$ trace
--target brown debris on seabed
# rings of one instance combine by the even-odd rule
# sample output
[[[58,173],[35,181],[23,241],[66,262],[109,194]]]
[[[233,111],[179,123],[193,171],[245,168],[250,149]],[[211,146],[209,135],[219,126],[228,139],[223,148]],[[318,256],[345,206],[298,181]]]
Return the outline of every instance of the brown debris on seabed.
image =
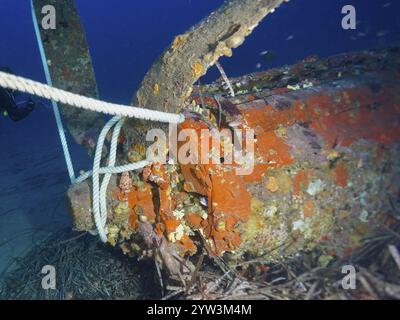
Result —
[[[400,222],[369,239],[365,239],[365,244],[346,258],[321,260],[318,250],[300,253],[296,257],[277,263],[267,263],[265,258],[247,261],[230,268],[222,259],[211,261],[212,267],[206,266],[194,274],[191,285],[186,288],[178,286],[168,286],[169,292],[163,299],[183,299],[240,300],[385,300],[400,299]],[[344,272],[343,266],[353,266],[356,272],[355,290],[342,288],[350,283],[344,278],[349,275],[348,271]]]
[[[26,256],[15,261],[17,267],[8,273],[0,275],[0,300],[19,299],[67,300],[78,299],[95,299],[99,300],[116,299],[200,299],[221,300],[234,299],[253,300],[305,300],[340,299],[345,300],[400,299],[400,263],[398,265],[400,241],[400,222],[396,225],[369,239],[365,239],[365,245],[344,259],[321,259],[321,253],[316,250],[309,252],[303,252],[295,257],[278,263],[268,263],[266,258],[250,260],[235,266],[228,266],[227,261],[220,258],[211,259],[200,255],[196,256],[197,266],[187,287],[182,287],[181,283],[170,278],[163,298],[153,265],[144,266],[145,261],[138,263],[126,257],[121,257],[117,250],[108,250],[93,237],[87,233],[76,233],[66,230],[58,231],[33,248]],[[44,265],[54,265],[57,273],[57,288],[53,290],[44,290],[41,285],[43,277],[41,270]],[[346,275],[341,272],[344,265],[353,265],[356,270],[356,289],[343,289],[342,280]]]
[[[145,262],[139,263],[122,255],[118,250],[111,250],[100,243],[97,238],[86,232],[82,233],[73,232],[69,228],[61,230],[57,230],[51,234],[44,240],[36,244],[32,248],[24,257],[16,258],[13,262],[14,266],[11,270],[0,275],[0,300],[92,300],[127,299],[131,300],[156,299],[161,297],[154,274],[154,266]],[[56,274],[55,289],[42,289],[42,281],[48,272],[42,274],[42,268],[47,265],[54,266]]]

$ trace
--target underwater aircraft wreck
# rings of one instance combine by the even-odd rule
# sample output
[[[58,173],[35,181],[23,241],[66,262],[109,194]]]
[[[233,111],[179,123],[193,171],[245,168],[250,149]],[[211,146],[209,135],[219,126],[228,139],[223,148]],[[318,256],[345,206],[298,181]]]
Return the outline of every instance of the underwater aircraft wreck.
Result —
[[[142,169],[111,175],[106,191],[106,241],[132,257],[152,256],[170,276],[186,281],[196,270],[194,257],[201,255],[224,258],[228,264],[242,263],[254,259],[270,261],[288,258],[300,252],[318,247],[323,252],[320,260],[346,256],[361,246],[364,238],[398,222],[400,182],[400,48],[392,48],[342,54],[327,58],[309,57],[296,64],[205,85],[193,85],[222,56],[231,56],[233,49],[239,46],[265,16],[273,12],[284,0],[229,0],[220,8],[184,34],[177,36],[148,72],[131,104],[163,111],[185,114],[185,120],[175,127],[176,136],[188,129],[197,139],[212,144],[212,136],[202,137],[202,129],[214,133],[222,131],[249,130],[254,133],[252,142],[240,137],[241,146],[253,146],[252,169],[245,174],[237,174],[237,168],[247,164],[227,160],[233,151],[224,145],[219,148],[217,163],[180,162],[178,154],[181,147],[210,159],[217,150],[197,145],[192,148],[190,139],[178,140],[176,147],[163,150],[168,159],[166,163],[150,163]],[[40,36],[54,87],[94,98],[98,96],[92,64],[83,29],[73,1],[33,0],[37,19],[42,17],[41,7],[50,3],[62,14],[55,30],[40,29]],[[159,127],[172,134],[167,125],[141,120],[127,119],[118,138],[117,163],[121,165],[146,160],[146,151],[151,144],[146,139],[147,130]],[[103,118],[97,113],[61,105],[64,120],[76,142],[94,151],[97,138],[104,124]],[[96,222],[93,217],[93,182],[87,179],[70,187],[67,197],[76,229],[83,231],[96,230]],[[111,154],[108,150],[103,153],[102,163],[107,166]],[[227,82],[235,94],[226,89]]]
[[[192,255],[204,249],[212,256],[227,253],[232,262],[244,261],[245,257],[275,259],[319,246],[334,256],[347,255],[360,246],[363,238],[396,221],[395,213],[398,202],[400,170],[398,165],[399,147],[399,82],[394,80],[399,76],[399,48],[392,49],[339,55],[325,59],[307,59],[295,65],[232,79],[232,84],[239,92],[234,98],[227,96],[222,82],[196,87],[190,98],[194,109],[204,105],[202,114],[189,113],[178,129],[193,128],[200,138],[201,129],[229,128],[231,122],[253,128],[255,133],[255,164],[251,175],[236,175],[237,164],[198,164],[152,165],[139,172],[113,177],[108,188],[109,228],[108,242],[119,246],[128,254],[141,253],[147,246],[136,238],[142,224],[151,225],[156,239],[162,238],[181,256]],[[91,230],[95,228],[91,214],[91,193],[90,182],[71,187],[68,193],[76,227],[80,230]],[[129,134],[135,130],[127,126],[120,141],[124,151],[119,161],[126,162],[146,159],[146,145],[134,142]],[[201,203],[204,196],[208,199],[207,206]],[[217,117],[223,118],[219,128]]]

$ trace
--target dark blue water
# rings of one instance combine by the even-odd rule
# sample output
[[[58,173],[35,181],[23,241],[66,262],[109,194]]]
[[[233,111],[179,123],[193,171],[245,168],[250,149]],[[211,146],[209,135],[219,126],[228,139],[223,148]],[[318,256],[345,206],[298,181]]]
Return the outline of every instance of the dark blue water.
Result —
[[[326,56],[337,53],[364,49],[399,43],[400,37],[399,1],[381,0],[326,0],[322,2],[317,0],[294,0],[285,4],[273,14],[267,17],[264,21],[246,41],[244,45],[234,51],[234,56],[230,59],[222,58],[222,63],[229,76],[236,76],[255,71],[257,63],[261,63],[263,69],[288,63],[293,63],[311,54]],[[183,0],[165,1],[161,0],[139,1],[117,0],[113,1],[103,0],[77,0],[76,2],[85,28],[94,64],[100,92],[103,98],[120,102],[128,102],[154,60],[172,40],[174,36],[186,30],[221,4],[223,0]],[[22,74],[43,81],[43,75],[31,21],[31,15],[28,0],[1,0],[0,5],[0,65],[8,65],[18,74]],[[356,6],[358,25],[357,30],[344,31],[341,27],[341,9],[346,3]],[[272,50],[277,58],[273,61],[264,64],[258,53],[265,50]],[[214,80],[217,74],[211,70],[205,80]],[[365,37],[356,35],[365,32]],[[288,36],[293,36],[292,40],[287,40]]]
[[[399,44],[400,40],[400,1],[391,0],[293,0],[281,7],[273,14],[267,17],[241,47],[235,50],[232,59],[223,58],[221,62],[228,76],[236,76],[280,65],[293,63],[309,55],[327,56],[338,53]],[[220,5],[223,0],[156,0],[142,1],[120,0],[75,0],[85,28],[92,56],[101,97],[106,100],[121,103],[129,103],[143,76],[157,57],[176,35],[183,32]],[[40,107],[24,122],[14,123],[2,116],[0,121],[0,240],[7,241],[27,228],[38,228],[55,224],[69,224],[68,214],[63,205],[59,205],[68,186],[69,182],[51,109]],[[44,77],[32,24],[29,0],[0,0],[0,65],[10,67],[17,74],[44,82]],[[357,8],[357,30],[346,31],[341,28],[341,8],[348,3]],[[76,170],[90,167],[90,162],[83,148],[72,144],[74,162]],[[0,261],[5,261],[11,256],[18,254],[16,241],[11,241],[6,254],[0,249]],[[268,49],[274,53],[275,59],[266,61],[259,53]],[[219,75],[213,68],[204,78],[203,82],[215,80]]]

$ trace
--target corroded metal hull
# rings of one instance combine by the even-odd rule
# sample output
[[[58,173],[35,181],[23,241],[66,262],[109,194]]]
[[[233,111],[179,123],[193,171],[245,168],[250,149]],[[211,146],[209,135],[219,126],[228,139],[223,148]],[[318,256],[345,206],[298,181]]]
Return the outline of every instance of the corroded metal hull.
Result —
[[[128,184],[121,185],[119,177],[113,177],[108,192],[109,216],[108,226],[110,243],[120,245],[127,254],[141,253],[149,243],[143,240],[142,225],[151,226],[156,239],[165,239],[169,247],[183,256],[194,254],[204,247],[211,256],[225,254],[235,261],[261,257],[271,260],[289,256],[301,251],[319,246],[325,254],[343,256],[361,245],[364,238],[370,236],[378,229],[391,224],[398,218],[400,175],[400,53],[396,48],[384,50],[340,55],[325,59],[310,57],[295,65],[234,79],[232,83],[237,92],[236,98],[225,96],[222,81],[196,88],[188,104],[187,120],[179,126],[178,132],[189,127],[199,133],[201,129],[244,128],[255,130],[254,170],[248,175],[236,175],[237,165],[228,163],[208,164],[152,165],[140,172],[130,174]],[[89,183],[84,183],[69,190],[69,197],[76,226],[83,231],[94,227],[90,213],[91,201]],[[143,159],[145,155],[145,145],[132,144],[131,129],[128,125],[120,139],[121,145],[120,161],[126,162]],[[205,207],[204,198],[208,200]]]

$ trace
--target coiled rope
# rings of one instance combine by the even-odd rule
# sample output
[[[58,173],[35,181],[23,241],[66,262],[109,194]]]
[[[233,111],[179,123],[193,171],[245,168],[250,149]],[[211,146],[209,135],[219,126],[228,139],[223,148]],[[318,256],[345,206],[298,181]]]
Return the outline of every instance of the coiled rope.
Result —
[[[180,123],[184,121],[184,116],[181,114],[174,114],[134,107],[110,103],[87,97],[75,94],[34,81],[3,72],[0,72],[0,87],[19,91],[51,100],[68,170],[72,184],[76,184],[82,182],[92,176],[93,182],[93,194],[92,211],[97,231],[102,241],[107,243],[107,232],[106,228],[107,216],[106,191],[112,174],[122,173],[122,172],[140,169],[149,164],[147,160],[120,166],[115,166],[118,141],[119,134],[126,117],[131,117],[148,120],[171,123]],[[107,122],[100,134],[97,142],[93,166],[93,170],[84,173],[76,179],[75,176],[62,122],[57,102],[84,109],[114,115],[114,117]],[[109,162],[107,167],[101,167],[102,152],[105,139],[108,133],[114,126],[110,150]],[[45,72],[48,83],[52,84],[49,72]],[[100,184],[100,174],[105,174],[102,180]]]
[[[31,0],[31,8],[33,23],[46,80],[47,85],[28,79],[3,72],[0,72],[0,87],[7,89],[15,90],[51,100],[58,130],[69,175],[72,184],[77,184],[87,179],[92,175],[93,183],[93,195],[92,210],[97,231],[102,241],[107,243],[107,232],[106,228],[107,216],[107,211],[106,192],[112,174],[122,173],[128,171],[140,169],[149,164],[146,160],[119,166],[115,166],[118,141],[119,134],[126,117],[131,117],[139,119],[170,123],[181,123],[185,119],[183,114],[175,114],[135,107],[111,103],[76,94],[53,87],[45,53],[33,4]],[[71,158],[57,102],[83,109],[102,113],[115,116],[106,123],[99,136],[96,148],[92,171],[87,171],[76,179]],[[107,167],[101,167],[102,151],[106,136],[114,126],[110,150],[109,162]],[[104,174],[103,179],[100,184],[100,174]]]

